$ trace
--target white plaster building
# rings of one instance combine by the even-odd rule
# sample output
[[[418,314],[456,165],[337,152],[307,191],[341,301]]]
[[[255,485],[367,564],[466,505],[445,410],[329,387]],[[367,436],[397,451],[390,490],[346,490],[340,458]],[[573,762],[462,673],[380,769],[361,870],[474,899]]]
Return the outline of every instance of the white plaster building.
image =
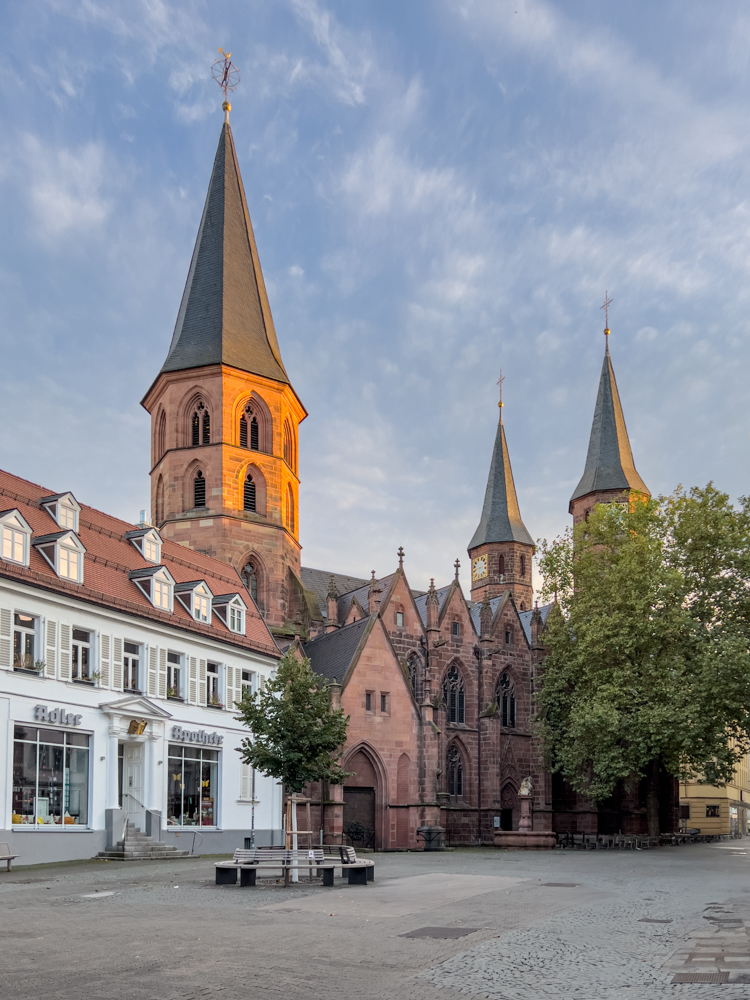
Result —
[[[253,836],[258,844],[281,843],[281,789],[273,779],[253,774],[236,750],[247,733],[231,712],[245,687],[261,686],[275,668],[280,652],[243,583],[231,566],[163,539],[148,524],[136,527],[79,504],[70,493],[51,495],[41,487],[0,471],[0,835],[22,864],[92,857],[120,839],[127,818],[155,839],[185,850],[207,853],[233,850]]]

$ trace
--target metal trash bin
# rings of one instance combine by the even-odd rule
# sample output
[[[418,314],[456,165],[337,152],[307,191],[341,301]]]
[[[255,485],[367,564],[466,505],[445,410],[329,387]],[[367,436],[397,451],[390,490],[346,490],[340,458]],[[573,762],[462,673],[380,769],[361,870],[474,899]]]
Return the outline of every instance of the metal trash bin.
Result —
[[[444,838],[445,828],[438,826],[421,826],[416,831],[417,839],[424,839],[424,851],[444,851]]]

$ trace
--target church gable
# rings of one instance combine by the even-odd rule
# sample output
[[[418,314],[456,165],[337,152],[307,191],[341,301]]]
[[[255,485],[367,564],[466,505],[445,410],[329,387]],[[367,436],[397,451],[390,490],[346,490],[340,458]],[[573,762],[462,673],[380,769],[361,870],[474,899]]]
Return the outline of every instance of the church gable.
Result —
[[[380,612],[387,629],[391,634],[395,631],[402,632],[408,635],[415,636],[423,636],[423,624],[412,593],[403,570],[400,567],[391,579],[390,585],[381,598]]]

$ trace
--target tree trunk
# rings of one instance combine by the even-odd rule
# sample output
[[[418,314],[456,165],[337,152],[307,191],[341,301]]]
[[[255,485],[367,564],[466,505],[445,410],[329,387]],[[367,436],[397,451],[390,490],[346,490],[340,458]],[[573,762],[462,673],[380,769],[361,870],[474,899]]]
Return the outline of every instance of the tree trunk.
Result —
[[[650,838],[658,838],[660,834],[659,815],[659,795],[660,773],[659,760],[655,759],[650,763],[648,778],[647,805],[648,833]]]

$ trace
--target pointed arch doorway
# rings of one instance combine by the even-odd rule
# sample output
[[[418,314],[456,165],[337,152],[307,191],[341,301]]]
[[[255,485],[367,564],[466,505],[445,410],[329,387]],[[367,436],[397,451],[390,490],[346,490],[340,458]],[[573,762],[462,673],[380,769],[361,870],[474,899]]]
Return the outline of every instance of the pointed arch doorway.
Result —
[[[376,759],[365,748],[360,748],[347,759],[345,766],[346,770],[354,772],[346,781],[344,788],[344,809],[343,828],[345,833],[353,823],[358,823],[368,831],[373,831],[374,839],[366,846],[382,847],[381,815],[382,811],[382,785]]]

